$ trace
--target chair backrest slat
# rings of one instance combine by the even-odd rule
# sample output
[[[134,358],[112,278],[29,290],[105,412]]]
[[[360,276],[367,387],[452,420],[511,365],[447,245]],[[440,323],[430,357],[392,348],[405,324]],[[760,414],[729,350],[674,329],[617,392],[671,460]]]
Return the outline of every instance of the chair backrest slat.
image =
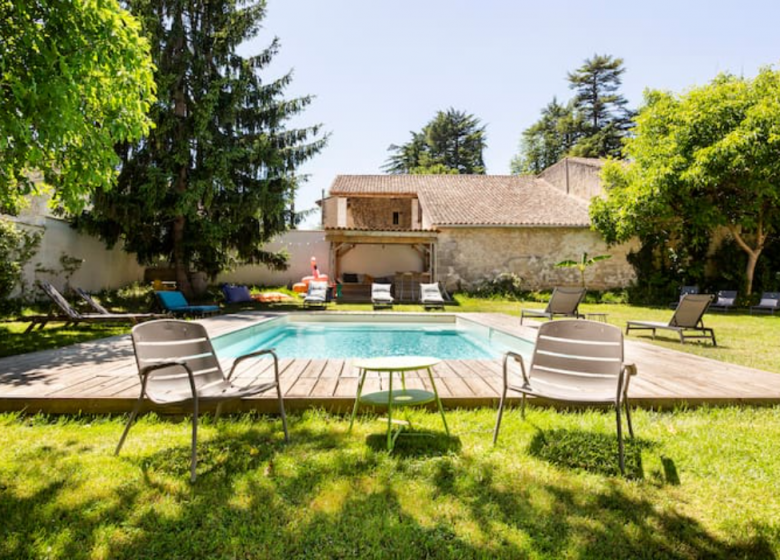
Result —
[[[681,299],[672,317],[669,322],[669,326],[683,328],[696,328],[699,324],[703,316],[712,300],[712,296],[708,294],[686,294]]]
[[[585,294],[585,289],[579,288],[555,288],[547,307],[546,311],[550,313],[571,315],[575,314]]]
[[[148,366],[167,361],[183,361],[193,370],[196,387],[218,382],[224,379],[224,375],[206,330],[201,324],[191,322],[166,319],[139,324],[132,329],[132,336],[139,373]],[[190,391],[188,373],[180,367],[172,366],[153,371],[150,375],[147,390],[150,398],[155,399],[155,392],[178,391]]]
[[[568,389],[580,389],[585,401],[588,391],[599,392],[616,387],[616,381],[623,367],[623,335],[621,330],[614,326],[596,322],[576,320],[563,320],[546,323],[540,326],[529,372],[534,381]]]
[[[80,288],[76,288],[75,290],[80,297],[90,306],[96,311],[102,314],[110,314],[109,310],[104,307],[100,304],[87,292]]]

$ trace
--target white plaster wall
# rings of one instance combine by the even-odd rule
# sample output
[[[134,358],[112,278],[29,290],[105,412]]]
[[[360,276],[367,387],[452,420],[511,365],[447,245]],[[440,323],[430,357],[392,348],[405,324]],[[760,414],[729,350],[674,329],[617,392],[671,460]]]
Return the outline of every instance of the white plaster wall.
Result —
[[[97,238],[80,233],[70,227],[66,221],[50,217],[26,215],[14,220],[19,226],[31,231],[44,232],[38,252],[24,269],[24,282],[31,287],[36,280],[49,281],[59,288],[64,288],[65,278],[61,275],[54,275],[47,273],[36,273],[35,268],[39,265],[48,269],[61,270],[60,258],[63,253],[71,257],[83,259],[82,267],[70,278],[70,285],[90,291],[120,287],[143,279],[144,267],[138,265],[134,256],[123,251],[119,245],[111,249],[107,249],[104,243]]]
[[[397,272],[422,272],[423,262],[419,253],[409,246],[403,245],[394,245],[368,244],[366,245],[358,245],[340,259],[340,272],[347,273],[369,274],[374,277],[392,276]]]
[[[311,274],[311,257],[316,257],[319,271],[324,274],[329,274],[328,268],[329,254],[329,243],[325,241],[325,233],[320,230],[292,230],[280,236],[266,245],[264,249],[275,252],[285,250],[289,255],[290,267],[285,271],[273,271],[263,265],[243,265],[233,271],[220,274],[217,278],[218,283],[224,282],[242,284],[274,286],[281,286],[298,282],[303,277]]]

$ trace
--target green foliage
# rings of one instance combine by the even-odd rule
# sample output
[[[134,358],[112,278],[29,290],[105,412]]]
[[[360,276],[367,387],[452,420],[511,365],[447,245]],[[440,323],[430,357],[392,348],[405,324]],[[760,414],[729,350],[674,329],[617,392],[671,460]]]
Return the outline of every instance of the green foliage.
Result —
[[[625,152],[631,160],[631,165],[611,162],[604,167],[602,178],[608,194],[607,199],[594,199],[590,209],[593,224],[611,244],[637,236],[660,262],[671,249],[682,256],[683,266],[701,262],[716,229],[725,227],[748,257],[745,272],[745,292],[750,295],[755,267],[767,241],[780,228],[780,133],[780,72],[765,67],[754,80],[721,74],[709,84],[680,95],[656,91],[645,92],[645,103],[638,116],[634,134],[626,143]]]
[[[6,301],[16,286],[22,282],[22,270],[24,266],[34,255],[40,243],[42,234],[30,232],[16,227],[14,223],[9,220],[0,218],[0,260],[3,264],[0,268],[0,305],[7,305]]]
[[[480,121],[472,115],[451,108],[446,111],[440,111],[419,133],[411,132],[412,138],[408,143],[401,145],[391,145],[388,150],[393,153],[388,159],[383,168],[387,173],[402,174],[482,174],[486,173],[483,157],[483,152],[486,146],[484,126],[480,126]]]
[[[55,199],[74,212],[80,210],[87,201],[86,195],[95,189],[110,188],[115,182],[118,159],[114,149],[115,142],[136,140],[148,132],[151,124],[146,114],[154,98],[153,68],[147,41],[141,36],[139,23],[114,0],[79,0],[71,2],[50,2],[39,0],[0,0],[0,84],[0,99],[3,109],[0,113],[0,211],[15,214],[24,205],[23,196],[41,192],[42,186],[34,182],[36,170],[42,172],[46,182],[55,186]]]
[[[286,125],[311,103],[310,96],[288,99],[281,97],[292,79],[289,73],[276,80],[265,80],[260,75],[278,51],[280,43],[274,38],[266,49],[251,56],[241,56],[236,50],[257,36],[266,12],[266,2],[200,1],[196,2],[129,0],[128,7],[140,19],[152,46],[159,100],[150,113],[156,127],[145,141],[118,146],[122,165],[117,189],[96,195],[93,209],[78,220],[81,227],[102,237],[110,245],[122,240],[127,251],[135,253],[140,263],[149,265],[162,258],[172,263],[180,289],[191,296],[191,271],[204,271],[211,277],[237,263],[264,263],[274,268],[286,267],[284,255],[263,251],[262,244],[288,228],[293,218],[293,202],[301,177],[295,174],[298,167],[322,149],[326,138],[317,138],[320,126],[289,130]]]
[[[625,70],[622,59],[604,55],[594,55],[592,59],[587,59],[580,68],[568,74],[569,85],[576,93],[574,98],[566,104],[560,104],[556,98],[542,110],[541,118],[522,133],[520,150],[511,163],[512,173],[538,173],[567,156],[600,158],[605,157],[621,157],[622,142],[632,125],[633,112],[627,109],[627,100],[619,92]]]
[[[515,300],[519,299],[523,292],[522,285],[522,280],[518,275],[508,272],[504,272],[491,279],[486,279],[481,282],[471,294],[476,297],[497,297]]]
[[[554,266],[565,268],[575,268],[579,271],[581,279],[581,284],[584,289],[586,287],[585,274],[586,270],[598,262],[610,259],[613,255],[600,255],[592,257],[588,257],[588,252],[583,252],[579,261],[569,260],[565,260],[558,263]]]

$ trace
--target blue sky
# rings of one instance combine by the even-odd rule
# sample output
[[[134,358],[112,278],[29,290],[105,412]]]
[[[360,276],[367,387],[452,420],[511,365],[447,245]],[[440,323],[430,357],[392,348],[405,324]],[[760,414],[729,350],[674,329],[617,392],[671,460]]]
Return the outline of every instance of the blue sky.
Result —
[[[688,0],[556,2],[435,0],[268,0],[268,13],[259,36],[245,48],[248,53],[264,47],[274,35],[280,38],[282,49],[264,75],[274,78],[291,69],[295,74],[286,96],[314,94],[314,102],[291,126],[322,123],[331,136],[328,146],[301,170],[311,176],[298,195],[297,208],[311,208],[337,174],[379,174],[390,144],[407,142],[411,130],[418,131],[439,111],[451,107],[476,115],[486,126],[488,148],[484,153],[488,174],[508,174],[510,159],[517,153],[520,133],[538,119],[540,110],[555,96],[564,101],[571,97],[565,75],[595,53],[622,57],[625,62],[623,92],[635,108],[641,101],[644,88],[678,91],[706,83],[721,71],[753,77],[761,66],[780,63],[780,1]],[[318,218],[311,218],[304,227],[316,227]]]

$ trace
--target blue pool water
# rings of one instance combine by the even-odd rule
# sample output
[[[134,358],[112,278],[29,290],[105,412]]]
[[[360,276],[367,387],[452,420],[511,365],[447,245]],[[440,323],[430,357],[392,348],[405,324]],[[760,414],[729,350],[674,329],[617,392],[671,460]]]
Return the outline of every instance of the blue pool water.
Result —
[[[503,338],[491,336],[489,329],[464,328],[454,324],[442,324],[346,323],[283,323],[276,327],[259,329],[252,328],[215,339],[214,343],[217,353],[223,357],[234,357],[262,348],[274,348],[280,358],[362,358],[411,355],[428,356],[449,360],[468,359],[490,359],[500,356],[509,348],[520,352],[527,341],[504,335]]]

